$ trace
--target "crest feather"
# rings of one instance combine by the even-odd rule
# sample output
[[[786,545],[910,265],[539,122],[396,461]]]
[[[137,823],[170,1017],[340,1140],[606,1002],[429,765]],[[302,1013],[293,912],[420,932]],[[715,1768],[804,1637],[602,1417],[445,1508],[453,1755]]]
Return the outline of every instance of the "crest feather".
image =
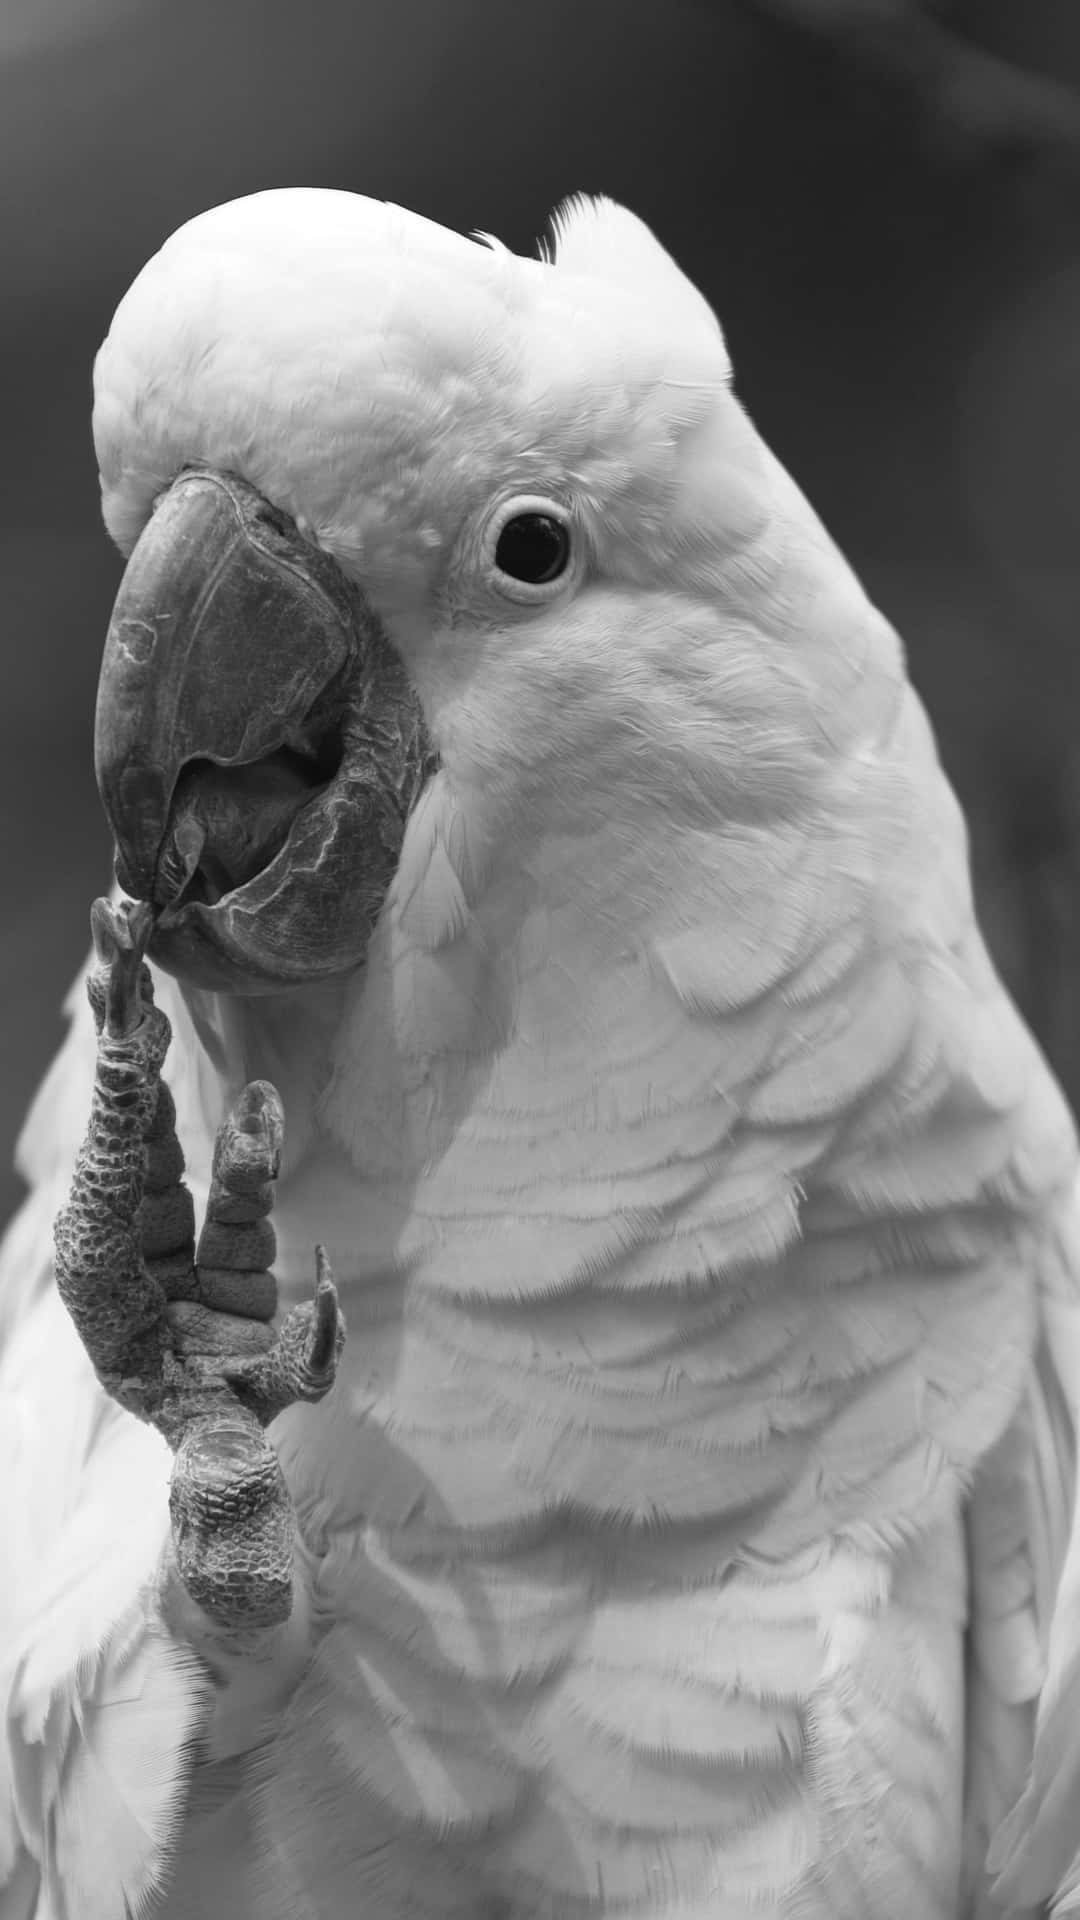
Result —
[[[608,197],[577,194],[565,199],[551,216],[551,239],[540,242],[540,255],[559,270],[613,283],[666,315],[683,330],[723,343],[722,328],[707,302],[642,220]]]

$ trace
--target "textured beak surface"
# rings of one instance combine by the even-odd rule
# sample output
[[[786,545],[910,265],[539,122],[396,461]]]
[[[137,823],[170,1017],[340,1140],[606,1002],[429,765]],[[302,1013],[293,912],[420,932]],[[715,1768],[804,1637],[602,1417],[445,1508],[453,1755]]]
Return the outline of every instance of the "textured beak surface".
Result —
[[[159,501],[130,558],[110,621],[99,683],[95,739],[97,781],[116,844],[117,877],[125,891],[165,911],[149,950],[162,965],[203,984],[259,992],[358,965],[396,863],[409,810],[434,761],[415,694],[363,596],[333,560],[301,535],[294,523],[240,478],[194,467],[182,472]]]

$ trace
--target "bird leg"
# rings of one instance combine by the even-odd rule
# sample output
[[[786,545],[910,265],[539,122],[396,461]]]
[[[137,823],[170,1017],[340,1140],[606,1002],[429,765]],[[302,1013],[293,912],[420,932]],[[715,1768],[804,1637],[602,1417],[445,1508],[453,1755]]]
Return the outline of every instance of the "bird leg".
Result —
[[[232,1631],[274,1625],[290,1615],[295,1517],[277,1458],[262,1430],[295,1400],[319,1401],[332,1387],[346,1332],[325,1250],[317,1247],[314,1300],[291,1309],[274,1330],[278,1288],[270,1268],[276,1251],[270,1216],[283,1139],[282,1103],[268,1081],[246,1086],[216,1135],[210,1196],[196,1254],[193,1203],[183,1180],[184,1160],[175,1129],[175,1107],[161,1071],[172,1033],[167,1018],[154,1004],[151,977],[143,957],[155,918],[146,903],[113,905],[95,901],[91,921],[98,964],[87,984],[99,1042],[89,1128],[55,1232],[57,1286],[104,1389],[131,1413],[157,1427],[175,1453],[169,1500],[176,1568],[189,1595],[219,1627]]]

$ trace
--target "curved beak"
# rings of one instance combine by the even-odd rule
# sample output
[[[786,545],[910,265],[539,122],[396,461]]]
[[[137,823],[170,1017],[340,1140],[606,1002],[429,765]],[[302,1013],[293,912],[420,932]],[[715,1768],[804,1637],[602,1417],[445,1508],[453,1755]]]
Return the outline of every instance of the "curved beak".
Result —
[[[100,675],[95,734],[97,782],[115,840],[117,877],[126,891],[157,909],[149,952],[162,966],[202,986],[250,994],[277,990],[359,965],[394,872],[409,813],[436,761],[415,692],[360,589],[255,488],[236,476],[198,467],[185,469],[162,495],[128,562],[111,618]]]
[[[95,729],[95,763],[99,792],[117,844],[117,878],[129,894],[163,905],[160,870],[174,794],[184,766],[197,759],[227,768],[261,761],[285,743],[351,661],[364,620],[358,597],[336,564],[309,542],[251,486],[238,478],[203,469],[188,469],[164,493],[131,556],[112,612],[99,681]]]

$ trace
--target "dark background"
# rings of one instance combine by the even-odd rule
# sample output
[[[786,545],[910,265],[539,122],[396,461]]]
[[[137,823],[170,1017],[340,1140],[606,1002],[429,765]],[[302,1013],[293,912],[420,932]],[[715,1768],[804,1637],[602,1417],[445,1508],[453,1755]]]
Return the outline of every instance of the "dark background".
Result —
[[[60,1037],[59,1001],[86,948],[88,903],[108,883],[109,855],[90,767],[96,666],[120,567],[101,530],[88,420],[91,358],[131,277],[174,227],[205,206],[267,185],[328,183],[399,201],[454,227],[488,230],[529,251],[552,205],[571,190],[605,191],[639,211],[713,300],[728,332],[742,398],[901,631],[972,823],[982,904],[994,947],[1075,1098],[1080,1097],[1080,932],[1077,590],[1080,585],[1080,10],[1073,0],[985,0],[938,6],[894,0],[425,0],[0,0],[0,836],[0,1218],[17,1198],[10,1152],[27,1101]]]

